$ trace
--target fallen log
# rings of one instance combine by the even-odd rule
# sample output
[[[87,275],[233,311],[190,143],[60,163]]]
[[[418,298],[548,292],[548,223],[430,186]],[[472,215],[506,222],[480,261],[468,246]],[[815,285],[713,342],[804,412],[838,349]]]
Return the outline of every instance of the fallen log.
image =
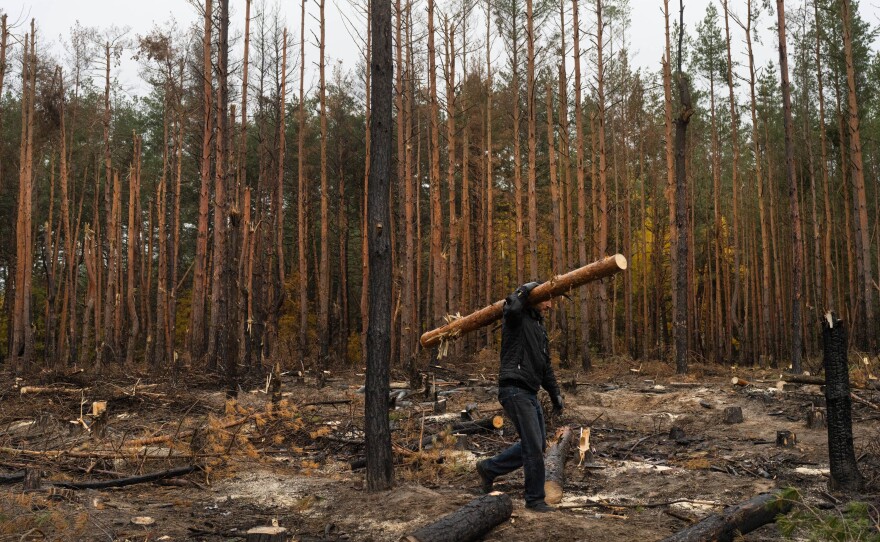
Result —
[[[553,278],[532,290],[529,296],[529,303],[534,304],[565,294],[574,288],[612,275],[627,268],[627,260],[622,254],[615,254],[565,274]],[[420,339],[421,345],[426,348],[434,346],[445,340],[453,339],[461,335],[481,328],[502,318],[503,314],[504,299],[490,305],[423,334]]]
[[[59,388],[49,387],[27,386],[20,387],[20,395],[27,395],[53,394],[64,395],[80,395],[89,390],[86,388]]]
[[[545,454],[545,501],[549,504],[558,504],[562,499],[565,482],[565,463],[569,455],[570,446],[573,439],[573,433],[569,427],[564,427],[561,431],[561,435],[555,444],[549,448]]]
[[[725,508],[721,513],[710,515],[697,523],[662,540],[661,542],[701,542],[705,541],[722,542],[731,542],[740,536],[755,530],[766,524],[775,522],[778,516],[788,513],[792,509],[793,499],[788,496],[786,492],[777,492],[757,496],[748,501]]]
[[[443,434],[473,434],[500,429],[503,427],[504,421],[502,416],[497,415],[474,421],[466,421],[457,423],[446,427],[448,428],[440,433],[424,436],[421,440],[419,445],[409,448],[414,451],[425,448],[437,440],[441,439]]]
[[[124,478],[109,480],[85,482],[53,482],[52,486],[73,489],[99,489],[115,487],[120,487],[156,481],[168,478],[172,478],[190,473],[196,470],[196,467],[191,465],[158,472]]]
[[[0,475],[0,485],[10,484],[22,481],[25,479],[25,470],[17,473],[6,475]]]
[[[403,542],[472,542],[480,539],[498,525],[508,520],[512,514],[513,506],[511,498],[506,494],[499,492],[493,492],[477,498],[453,512],[403,538]]]

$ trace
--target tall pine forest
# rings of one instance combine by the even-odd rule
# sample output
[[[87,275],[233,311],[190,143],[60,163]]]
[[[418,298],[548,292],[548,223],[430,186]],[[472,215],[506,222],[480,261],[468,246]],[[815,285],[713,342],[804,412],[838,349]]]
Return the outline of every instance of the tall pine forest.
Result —
[[[858,0],[811,0],[773,3],[755,0],[712,0],[695,27],[683,26],[678,1],[396,0],[392,3],[393,109],[389,223],[379,225],[391,236],[391,368],[399,374],[415,374],[438,354],[418,346],[420,334],[503,298],[524,281],[549,279],[617,252],[627,256],[629,270],[556,300],[548,329],[560,366],[586,370],[599,360],[666,360],[685,373],[689,363],[733,364],[814,370],[820,365],[820,319],[831,310],[851,326],[850,347],[869,356],[880,350],[880,54],[873,45],[878,30],[860,15]],[[369,2],[344,4],[359,62],[350,66],[326,56],[325,36],[346,30],[326,27],[326,1],[192,0],[190,28],[170,21],[145,33],[74,23],[59,50],[41,33],[39,24],[0,10],[0,327],[3,363],[18,374],[74,366],[97,372],[138,367],[175,376],[209,370],[223,382],[272,369],[364,367],[370,280],[367,223],[370,134]],[[630,17],[633,10],[653,9],[666,39],[652,45],[653,65],[634,66]],[[499,347],[499,331],[487,327],[448,344],[451,362]],[[122,60],[134,58],[141,83],[136,93],[120,76]],[[754,50],[760,44],[787,47],[787,57],[760,60]],[[292,12],[300,25],[285,29],[280,12]]]

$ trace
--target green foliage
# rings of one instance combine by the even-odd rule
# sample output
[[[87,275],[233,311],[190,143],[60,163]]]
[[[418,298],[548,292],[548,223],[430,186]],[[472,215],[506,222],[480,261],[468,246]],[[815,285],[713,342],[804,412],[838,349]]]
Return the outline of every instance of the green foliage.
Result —
[[[875,507],[865,502],[853,501],[846,504],[842,510],[821,511],[800,502],[791,514],[779,518],[777,522],[780,530],[785,537],[791,539],[795,538],[808,540],[812,542],[880,542],[880,526],[877,522],[877,511]]]

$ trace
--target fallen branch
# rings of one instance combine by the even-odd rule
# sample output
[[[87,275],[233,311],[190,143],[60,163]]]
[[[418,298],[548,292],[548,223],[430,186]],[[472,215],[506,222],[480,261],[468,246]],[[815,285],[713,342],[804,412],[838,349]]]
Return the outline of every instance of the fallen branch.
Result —
[[[54,482],[53,486],[71,489],[99,489],[117,487],[121,487],[171,478],[188,474],[196,470],[197,466],[191,465],[184,467],[180,467],[158,472],[142,475],[118,479],[101,481],[81,482]]]
[[[20,472],[8,475],[4,475],[0,476],[0,485],[12,484],[24,480],[25,476],[25,471]]]
[[[88,390],[88,388],[77,389],[71,388],[57,388],[49,387],[27,386],[23,386],[20,390],[21,395],[57,394],[64,395],[80,395]]]
[[[306,403],[302,405],[304,407],[309,406],[332,405],[351,404],[353,400],[349,399],[343,400],[336,400],[318,401]]]
[[[562,509],[572,509],[592,507],[619,508],[654,508],[668,506],[680,503],[686,503],[704,506],[721,506],[722,503],[712,501],[682,498],[666,501],[642,503],[612,503],[595,501],[580,503],[572,503],[560,504],[555,508]]]
[[[170,442],[176,439],[182,439],[190,437],[194,434],[195,430],[191,430],[173,435],[163,435],[139,439],[125,443],[125,447],[129,448],[149,445],[161,443]],[[234,420],[220,426],[219,429],[228,429],[245,423],[250,420],[251,416],[246,416],[246,417]]]

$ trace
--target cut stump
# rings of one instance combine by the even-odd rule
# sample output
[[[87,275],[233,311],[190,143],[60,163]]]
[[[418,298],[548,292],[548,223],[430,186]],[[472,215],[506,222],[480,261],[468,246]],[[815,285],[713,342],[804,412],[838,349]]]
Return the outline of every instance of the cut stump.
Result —
[[[742,408],[738,406],[733,407],[726,407],[723,414],[723,423],[728,424],[738,424],[744,421],[742,410]]]
[[[776,447],[788,448],[792,448],[796,445],[797,441],[797,437],[795,433],[791,431],[785,430],[777,431],[776,442]]]
[[[282,527],[265,526],[253,528],[247,531],[246,542],[287,542],[288,538],[287,534],[288,532],[286,528]]]
[[[818,408],[811,408],[807,413],[807,427],[811,429],[822,429],[826,428],[826,419],[825,410]]]

